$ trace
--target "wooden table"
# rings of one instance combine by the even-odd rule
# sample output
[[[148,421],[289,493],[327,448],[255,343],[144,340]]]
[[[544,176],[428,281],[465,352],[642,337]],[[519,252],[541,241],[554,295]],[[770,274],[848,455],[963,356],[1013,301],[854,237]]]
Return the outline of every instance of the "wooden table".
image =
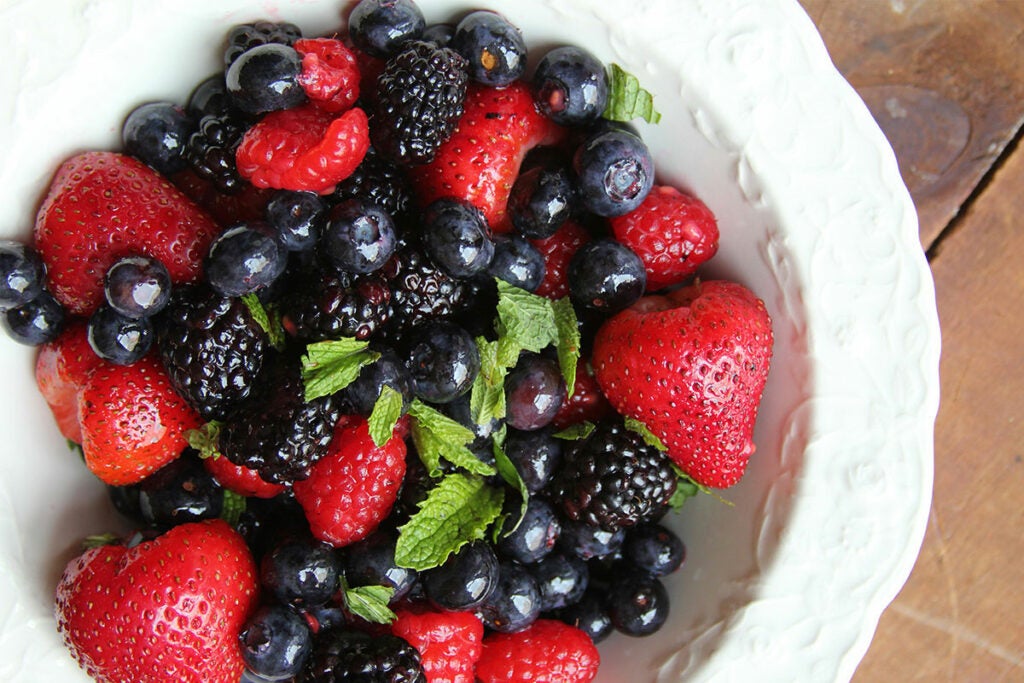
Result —
[[[883,615],[872,645],[854,677],[855,683],[933,681],[979,682],[1024,681],[1024,268],[1024,147],[1019,145],[1024,121],[1024,0],[800,0],[824,38],[837,67],[862,96],[893,145],[920,217],[920,237],[934,273],[942,332],[941,403],[935,431],[935,486],[930,520],[919,559],[905,588]]]

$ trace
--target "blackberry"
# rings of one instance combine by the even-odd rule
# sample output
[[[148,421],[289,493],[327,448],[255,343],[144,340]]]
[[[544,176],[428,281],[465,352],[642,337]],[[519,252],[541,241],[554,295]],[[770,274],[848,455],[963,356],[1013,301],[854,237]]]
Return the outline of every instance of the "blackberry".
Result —
[[[419,653],[406,641],[396,636],[388,634],[373,636],[365,632],[345,629],[322,633],[317,639],[313,653],[300,679],[301,683],[340,683],[344,681],[358,681],[362,683],[426,683],[426,677],[421,666]]]
[[[296,336],[308,340],[315,341],[345,337],[367,339],[381,328],[388,320],[390,312],[391,293],[385,281],[374,274],[356,277],[342,273],[331,273],[315,270],[291,288],[289,293],[282,301],[282,313],[286,328]]]
[[[298,26],[288,22],[276,23],[265,21],[256,22],[236,25],[230,29],[227,35],[227,45],[224,52],[224,65],[226,70],[243,53],[254,47],[270,43],[292,46],[294,42],[302,37],[301,30]]]
[[[662,509],[675,490],[677,478],[667,457],[661,452],[645,443],[640,436],[616,421],[601,424],[587,439],[576,443],[565,451],[563,464],[554,483],[565,514],[571,519],[612,531],[632,526],[651,519]]]
[[[375,203],[390,214],[399,226],[408,220],[412,204],[412,192],[411,185],[402,168],[380,155],[371,147],[369,151],[354,173],[337,185],[333,197],[339,203],[349,199],[358,198]]]
[[[448,139],[462,114],[468,80],[466,60],[453,50],[427,42],[416,40],[405,43],[401,51],[388,60],[377,82],[377,103],[372,141],[379,152],[401,164],[421,164],[431,161],[439,145]]]
[[[381,271],[388,281],[391,292],[391,319],[387,328],[395,334],[400,335],[423,321],[440,319],[449,317],[465,308],[469,304],[468,285],[449,276],[435,266],[416,243],[409,243],[399,251]]]
[[[219,443],[222,454],[235,464],[255,469],[262,479],[273,483],[288,483],[305,478],[310,467],[326,454],[339,414],[337,403],[332,394],[306,402],[297,359],[281,359],[269,368],[257,392],[253,392],[235,418],[225,422],[221,429]]]
[[[195,285],[176,288],[172,293],[171,301],[157,319],[157,339],[161,360],[176,391],[206,419],[224,419],[248,396],[262,368],[268,342],[265,332],[253,318],[248,308],[241,300],[218,296],[206,287]]]
[[[235,159],[235,154],[247,127],[241,120],[228,113],[204,115],[199,121],[196,130],[189,137],[184,155],[192,169],[202,178],[214,184],[220,192],[227,194],[235,194],[243,189],[245,182],[238,172]]]

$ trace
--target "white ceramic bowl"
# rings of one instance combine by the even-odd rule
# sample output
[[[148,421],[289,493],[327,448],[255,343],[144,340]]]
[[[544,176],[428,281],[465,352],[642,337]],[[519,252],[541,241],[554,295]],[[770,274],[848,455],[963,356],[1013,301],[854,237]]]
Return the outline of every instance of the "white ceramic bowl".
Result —
[[[655,153],[660,180],[690,189],[707,202],[720,219],[722,248],[705,273],[738,279],[767,301],[778,345],[755,436],[759,447],[743,482],[724,493],[732,507],[705,496],[688,503],[675,522],[688,546],[688,564],[667,582],[674,601],[669,622],[659,634],[642,640],[615,636],[602,645],[602,681],[847,681],[865,651],[881,612],[905,581],[919,549],[931,493],[933,422],[937,406],[939,336],[932,281],[918,242],[916,216],[891,150],[862,103],[836,72],[808,16],[791,0],[478,0],[420,0],[429,21],[443,20],[474,5],[498,9],[521,27],[533,47],[575,42],[639,75],[665,116],[658,126],[639,126]],[[59,161],[78,150],[118,148],[120,121],[135,104],[154,99],[184,100],[193,85],[217,69],[219,41],[229,24],[260,18],[287,19],[316,34],[340,26],[339,0],[176,0],[1,0],[0,42],[5,48],[0,115],[0,237],[28,239],[40,196]],[[0,343],[0,376],[4,377],[0,433],[0,677],[8,681],[71,683],[87,680],[62,649],[51,613],[52,590],[80,538],[117,524],[100,487],[62,440],[33,384],[33,351],[3,339]]]

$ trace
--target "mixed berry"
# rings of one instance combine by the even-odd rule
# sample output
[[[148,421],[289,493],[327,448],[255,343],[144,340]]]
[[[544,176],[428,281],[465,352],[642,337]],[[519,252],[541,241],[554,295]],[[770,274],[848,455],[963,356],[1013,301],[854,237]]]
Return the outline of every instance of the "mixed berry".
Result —
[[[36,380],[64,436],[80,446],[87,466],[108,488],[112,504],[140,531],[126,540],[96,545],[72,562],[57,588],[58,627],[73,656],[97,680],[314,683],[340,681],[589,681],[597,674],[598,643],[614,631],[644,637],[664,625],[671,605],[662,578],[683,566],[686,546],[661,520],[699,490],[735,484],[753,451],[752,430],[772,351],[771,325],[762,302],[738,283],[690,280],[718,248],[718,224],[701,200],[656,180],[654,159],[630,118],[658,118],[635,78],[575,45],[551,48],[528,73],[527,44],[518,28],[494,11],[473,11],[446,24],[429,24],[412,0],[361,0],[349,11],[347,32],[308,38],[293,24],[263,21],[235,26],[225,38],[222,72],[199,83],[186,103],[148,102],[129,112],[123,126],[124,152],[82,152],[60,166],[39,211],[32,245],[0,241],[0,319],[14,341],[39,347]]]

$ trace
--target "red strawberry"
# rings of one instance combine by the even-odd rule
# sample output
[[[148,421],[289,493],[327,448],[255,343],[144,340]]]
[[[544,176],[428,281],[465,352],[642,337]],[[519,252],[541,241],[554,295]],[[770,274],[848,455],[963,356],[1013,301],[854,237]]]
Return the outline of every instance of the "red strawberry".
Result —
[[[695,482],[712,487],[728,487],[739,480],[755,447],[752,438],[757,411],[769,369],[773,340],[771,321],[762,301],[740,284],[723,281],[708,281],[689,286],[664,296],[648,296],[607,321],[596,334],[592,359],[596,378],[606,396],[620,413],[643,422],[668,448],[668,454]]]
[[[451,137],[440,146],[432,162],[411,168],[420,202],[425,206],[439,198],[456,198],[473,204],[482,210],[493,230],[497,232],[508,232],[513,228],[506,212],[508,197],[526,153],[536,145],[554,143],[562,137],[563,130],[536,110],[529,86],[521,81],[501,89],[472,84],[467,91],[463,115]]]
[[[395,501],[405,473],[405,444],[397,427],[394,435],[381,448],[373,444],[365,418],[343,418],[338,423],[327,454],[313,466],[307,479],[295,482],[293,488],[295,497],[305,512],[313,535],[336,546],[345,546],[368,536],[390,512]]]
[[[299,39],[292,47],[302,56],[302,70],[297,79],[310,101],[325,111],[339,113],[351,108],[359,97],[360,87],[360,74],[355,55],[339,40],[328,38]]]
[[[245,133],[236,153],[236,161],[239,173],[257,187],[316,192],[320,194],[330,194],[337,183],[351,175],[363,159],[369,147],[369,133],[367,116],[360,108],[353,108],[338,117],[311,104],[294,108],[271,112]]]
[[[237,636],[257,595],[256,568],[244,540],[222,520],[184,524],[155,539],[130,548],[111,545],[94,548],[68,563],[56,590],[56,612],[58,628],[73,657],[90,676],[101,683],[165,683],[172,680],[181,683],[237,683],[244,671]]]
[[[479,618],[470,612],[447,612],[423,610],[404,609],[397,612],[397,618],[391,623],[391,632],[409,643],[419,652],[423,669],[428,683],[473,683],[475,679],[475,666],[482,653],[483,625]]]
[[[35,375],[38,388],[50,407],[62,436],[76,443],[81,443],[82,436],[78,418],[78,392],[95,368],[104,362],[89,347],[85,321],[77,321],[70,324],[57,339],[42,346],[37,357]]]
[[[82,432],[82,445],[86,464],[95,475],[107,484],[122,485],[136,483],[180,455],[187,442],[185,431],[201,426],[203,420],[172,388],[163,365],[151,354],[134,364],[126,366],[103,363],[94,370],[79,392],[79,421]]]
[[[589,232],[577,223],[571,220],[565,222],[553,236],[544,239],[530,240],[541,253],[545,262],[545,273],[544,278],[535,293],[548,298],[557,299],[567,296],[569,292],[567,272],[569,263],[572,257],[580,247],[591,240]]]
[[[235,464],[222,455],[216,455],[202,458],[205,469],[216,478],[223,487],[242,496],[261,498],[271,498],[285,491],[286,487],[282,484],[277,484],[265,481],[254,469]]]
[[[668,186],[655,186],[638,208],[622,216],[610,218],[610,223],[616,239],[632,249],[643,261],[647,274],[647,290],[652,291],[681,283],[696,271],[697,267],[714,256],[718,248],[719,232],[714,214],[705,204],[698,199]]]
[[[124,155],[107,152],[86,152],[68,159],[58,169],[36,219],[35,242],[47,268],[48,286],[53,295],[74,314],[89,314],[103,301],[103,279],[108,268],[119,258],[131,254],[146,254],[163,262],[175,283],[195,281],[200,276],[202,260],[210,243],[220,230],[216,223],[167,180],[145,164]]]
[[[553,420],[553,425],[558,429],[563,429],[569,426],[587,421],[595,423],[614,414],[614,409],[603,394],[594,376],[589,363],[579,362],[572,395],[564,402]]]
[[[577,628],[556,620],[539,619],[526,629],[515,634],[493,633],[484,638],[483,653],[477,665],[477,678],[484,683],[585,683],[595,678],[599,663],[599,653],[588,635]]]

